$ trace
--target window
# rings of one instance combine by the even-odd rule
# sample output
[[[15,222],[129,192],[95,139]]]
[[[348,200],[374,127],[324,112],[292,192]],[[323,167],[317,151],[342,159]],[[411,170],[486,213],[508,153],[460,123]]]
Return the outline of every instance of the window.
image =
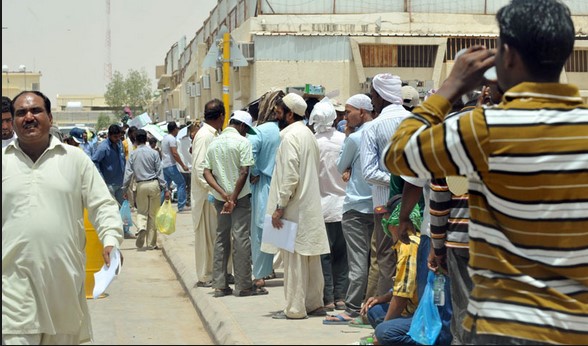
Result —
[[[568,60],[565,65],[566,72],[588,72],[588,50],[574,50],[570,56]]]
[[[359,47],[364,67],[433,67],[438,46],[434,45],[404,45],[370,44],[361,44]]]

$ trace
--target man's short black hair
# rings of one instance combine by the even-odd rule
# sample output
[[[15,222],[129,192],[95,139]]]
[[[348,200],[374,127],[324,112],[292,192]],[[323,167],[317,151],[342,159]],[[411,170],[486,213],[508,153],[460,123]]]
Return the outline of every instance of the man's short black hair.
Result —
[[[501,43],[505,43],[519,52],[530,73],[546,79],[558,79],[563,67],[573,50],[575,35],[575,31],[569,8],[559,0],[512,0],[509,4],[499,9],[496,16],[500,32]]]
[[[109,126],[108,131],[108,136],[115,135],[117,135],[123,133],[122,127],[116,124],[113,124]]]
[[[2,113],[10,113],[10,106],[11,102],[10,98],[6,97],[7,96],[2,96]]]
[[[171,133],[178,128],[178,126],[176,122],[172,121],[167,124],[167,127],[168,133],[172,134]]]
[[[204,111],[204,116],[205,120],[215,120],[225,114],[225,109],[224,104],[221,100],[217,99],[212,99],[205,104]]]
[[[145,130],[141,129],[137,129],[135,132],[135,140],[137,144],[137,145],[144,144],[147,142],[147,133]]]

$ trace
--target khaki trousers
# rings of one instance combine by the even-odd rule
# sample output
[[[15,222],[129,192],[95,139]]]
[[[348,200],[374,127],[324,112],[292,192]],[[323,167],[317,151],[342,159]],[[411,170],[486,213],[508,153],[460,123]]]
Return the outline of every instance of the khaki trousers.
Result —
[[[320,259],[320,255],[306,256],[284,250],[280,250],[284,263],[284,289],[286,301],[286,306],[284,312],[288,318],[303,318],[307,316],[307,312],[313,311],[323,306],[323,297],[324,281]]]
[[[155,224],[156,215],[160,208],[160,201],[161,191],[158,180],[156,179],[148,181],[137,182],[136,202],[137,206],[137,229],[140,230],[144,229],[147,231],[146,246],[157,246],[157,230]]]
[[[197,225],[195,225],[195,258],[196,272],[198,281],[204,282],[212,280],[213,264],[214,250],[214,246],[216,239],[216,233],[218,222],[218,215],[213,203],[205,201],[202,210],[198,210],[193,209],[191,213],[201,212],[201,216]]]

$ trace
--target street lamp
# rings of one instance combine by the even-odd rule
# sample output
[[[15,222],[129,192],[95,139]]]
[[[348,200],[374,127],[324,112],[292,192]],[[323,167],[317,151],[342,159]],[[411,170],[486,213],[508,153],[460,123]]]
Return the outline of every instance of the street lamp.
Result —
[[[27,90],[26,77],[26,66],[24,65],[20,65],[19,67],[19,71],[24,73],[24,86],[22,91],[23,91]]]
[[[8,74],[9,70],[8,65],[2,65],[2,72],[6,74],[7,92],[6,96],[9,97],[10,97],[9,93],[10,91],[9,78]]]

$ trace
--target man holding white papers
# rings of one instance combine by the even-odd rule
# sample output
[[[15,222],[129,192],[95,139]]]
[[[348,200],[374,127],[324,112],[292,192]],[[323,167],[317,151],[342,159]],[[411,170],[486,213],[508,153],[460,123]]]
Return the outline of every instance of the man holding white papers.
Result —
[[[15,130],[19,137],[2,150],[2,345],[46,344],[77,345],[90,341],[92,329],[85,293],[86,235],[84,231],[84,209],[88,209],[88,218],[94,227],[103,246],[102,256],[106,265],[111,265],[111,254],[123,242],[123,227],[117,203],[111,195],[106,184],[92,161],[82,150],[62,143],[49,132],[53,119],[50,100],[39,91],[24,91],[15,97],[10,108]]]
[[[281,142],[276,155],[276,164],[270,188],[267,213],[272,215],[272,226],[279,229],[283,227],[283,219],[298,223],[294,252],[281,250],[284,261],[284,287],[286,299],[286,308],[272,317],[276,319],[303,319],[309,316],[325,316],[326,312],[323,307],[323,294],[324,280],[321,267],[320,254],[329,253],[329,245],[322,213],[319,183],[319,151],[317,142],[313,134],[303,121],[307,106],[303,98],[296,94],[291,93],[276,102],[276,114],[281,132]],[[275,254],[278,249],[271,244],[262,242],[262,251]],[[273,230],[264,228],[264,233]]]

